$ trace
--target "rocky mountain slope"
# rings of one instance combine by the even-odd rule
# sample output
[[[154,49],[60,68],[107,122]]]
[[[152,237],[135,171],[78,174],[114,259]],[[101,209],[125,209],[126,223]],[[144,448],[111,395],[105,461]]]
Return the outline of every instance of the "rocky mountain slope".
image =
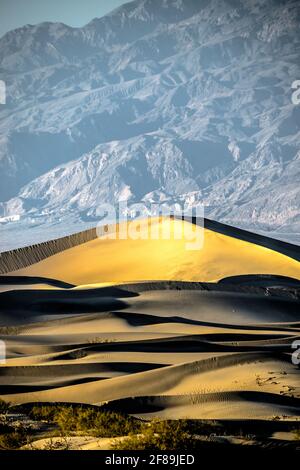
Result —
[[[28,25],[6,34],[0,41],[0,77],[7,84],[7,103],[0,106],[0,194],[1,248],[11,248],[21,243],[17,236],[12,239],[11,233],[22,233],[22,244],[48,238],[51,233],[62,234],[71,230],[72,224],[96,224],[100,205],[126,199],[129,203],[154,200],[185,201],[204,204],[207,217],[256,231],[268,231],[271,235],[295,241],[300,231],[300,107],[291,102],[293,80],[300,79],[300,5],[298,1],[258,0],[138,0],[124,5],[102,18],[94,20],[82,28],[72,28],[62,24],[43,23],[35,26]],[[11,217],[20,218],[19,222],[8,222]]]

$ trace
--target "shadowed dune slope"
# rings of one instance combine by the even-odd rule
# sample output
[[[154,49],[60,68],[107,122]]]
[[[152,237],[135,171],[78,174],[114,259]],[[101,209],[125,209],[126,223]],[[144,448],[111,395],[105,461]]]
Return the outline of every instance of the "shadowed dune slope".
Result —
[[[300,418],[300,391],[299,368],[291,362],[291,343],[300,337],[299,291],[275,288],[271,295],[268,287],[255,287],[255,293],[247,292],[248,287],[243,286],[243,292],[223,290],[222,284],[211,284],[209,292],[199,283],[158,282],[133,285],[109,287],[78,290],[74,289],[58,290],[11,291],[0,294],[0,316],[2,336],[7,346],[7,363],[0,368],[0,397],[13,403],[40,402],[78,402],[109,406],[145,418],[158,417],[162,418],[261,419],[273,419],[276,415],[285,421]],[[81,313],[76,310],[80,305]]]
[[[150,228],[142,222],[134,222],[130,229],[142,233],[143,239],[110,239],[104,235],[93,240],[94,233],[89,233],[87,241],[81,236],[56,243],[28,248],[25,259],[16,254],[6,255],[6,266],[28,266],[8,273],[0,278],[0,337],[6,344],[6,363],[0,366],[0,397],[14,404],[38,402],[67,402],[85,403],[129,413],[142,418],[190,418],[293,421],[300,420],[300,383],[299,366],[292,360],[293,342],[300,339],[300,269],[295,248],[259,239],[257,243],[245,232],[233,231],[210,224],[208,228],[175,219],[152,219],[154,229],[171,235],[168,239],[146,237]],[[199,249],[189,250],[187,243],[200,242]]]

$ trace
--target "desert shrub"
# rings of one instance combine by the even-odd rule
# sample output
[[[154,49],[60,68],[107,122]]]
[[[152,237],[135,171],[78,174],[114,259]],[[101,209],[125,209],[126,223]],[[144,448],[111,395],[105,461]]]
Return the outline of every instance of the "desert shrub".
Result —
[[[300,440],[300,429],[297,429],[293,431],[295,441],[296,440]]]
[[[70,445],[67,438],[65,437],[62,438],[58,440],[57,439],[49,438],[48,442],[43,446],[42,450],[51,451],[63,451],[70,450]],[[35,449],[34,444],[33,442],[32,448]]]
[[[10,403],[5,401],[1,399],[0,400],[0,414],[3,414],[7,412],[10,406]]]
[[[141,426],[140,434],[132,435],[123,441],[115,442],[114,448],[120,450],[174,450],[178,449],[183,450],[188,450],[195,449],[203,445],[201,441],[197,440],[197,435],[202,435],[209,436],[213,434],[223,434],[224,430],[222,425],[216,421],[186,420],[171,420],[163,421],[155,420],[151,422],[145,423]]]
[[[136,434],[142,434],[156,441],[163,439],[166,445],[171,445],[172,434],[176,439],[199,434],[199,435],[224,434],[224,430],[222,425],[215,421],[187,420],[159,421],[153,421],[149,424],[127,415],[112,411],[105,411],[96,407],[81,405],[54,404],[52,405],[34,405],[28,413],[32,419],[44,421],[58,425],[62,433],[77,432],[85,432],[100,437],[114,437],[131,435]],[[165,434],[170,434],[166,442]]]
[[[54,417],[53,421],[57,424],[63,433],[65,433],[69,431],[74,431],[77,429],[76,422],[76,418],[75,413],[72,407],[62,407],[62,408],[56,411]]]
[[[123,414],[113,412],[96,410],[93,408],[73,408],[71,407],[60,411],[55,419],[56,423],[58,424],[62,431],[80,431],[91,432],[98,437],[114,437],[128,434],[133,432],[137,432],[140,428],[139,421],[127,416],[121,415]]]
[[[134,418],[118,413],[110,411],[104,411],[94,407],[75,405],[36,405],[31,408],[29,415],[32,419],[46,421],[49,423],[57,424],[63,433],[73,432],[77,431],[90,433],[99,437],[114,437],[138,432],[141,426],[140,421]]]
[[[134,433],[140,432],[142,424],[141,421],[131,417],[114,412],[103,412],[97,414],[94,424],[95,430],[95,435],[98,437],[111,437],[122,436]]]
[[[28,442],[28,439],[25,430],[21,429],[11,429],[6,432],[2,434],[0,434],[0,449],[5,450],[9,450],[18,449],[26,443]]]
[[[0,328],[0,334],[3,335],[10,335],[14,336],[15,335],[19,335],[22,330],[22,328],[17,326],[3,326],[1,327]]]
[[[58,410],[56,410],[54,406],[48,405],[42,405],[40,406],[36,405],[31,408],[28,412],[28,414],[32,419],[41,421],[45,421],[49,423],[54,422],[54,419],[56,414]]]
[[[190,450],[197,447],[197,442],[192,436],[189,422],[184,420],[175,420],[173,421],[154,421],[143,426],[140,434],[129,436],[129,438],[122,441],[114,443],[113,448],[117,450],[178,450],[176,449],[185,450]]]

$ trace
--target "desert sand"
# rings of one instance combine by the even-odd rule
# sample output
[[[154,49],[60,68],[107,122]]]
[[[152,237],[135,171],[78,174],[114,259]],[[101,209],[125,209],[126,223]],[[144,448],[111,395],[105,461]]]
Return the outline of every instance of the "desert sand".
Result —
[[[282,250],[270,241],[264,245],[238,238],[238,233],[222,233],[195,225],[193,229],[205,236],[201,250],[186,250],[186,240],[110,240],[104,237],[81,243],[20,269],[4,273],[0,278],[0,333],[7,346],[7,362],[0,367],[0,398],[15,404],[34,402],[69,402],[101,405],[146,419],[156,417],[164,419],[189,418],[220,419],[300,420],[300,368],[291,362],[292,342],[300,337],[300,270],[297,247]],[[164,219],[154,221],[160,227],[166,223],[173,232],[181,221]],[[99,445],[91,441],[86,446]]]
[[[139,221],[132,221],[132,231],[141,232],[140,239],[111,239],[108,234],[77,246],[72,247],[25,268],[14,271],[14,275],[58,279],[67,283],[78,285],[95,284],[105,282],[119,283],[151,280],[175,280],[188,281],[215,282],[226,277],[247,274],[270,274],[286,276],[293,278],[300,279],[300,268],[298,260],[287,256],[280,252],[205,228],[175,219],[164,218],[162,219],[151,219],[151,226]],[[198,249],[186,249],[196,240],[204,244]],[[124,224],[120,224],[116,237],[123,232]],[[158,239],[151,238],[151,229],[158,234]],[[163,239],[164,234],[170,234],[171,239]],[[187,227],[187,234],[184,233],[184,227]],[[191,236],[191,243],[187,238]]]

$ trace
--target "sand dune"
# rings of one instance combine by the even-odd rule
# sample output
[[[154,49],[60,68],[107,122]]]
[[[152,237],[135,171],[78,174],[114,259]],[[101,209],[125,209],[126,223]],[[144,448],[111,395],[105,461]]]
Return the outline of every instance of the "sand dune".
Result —
[[[30,444],[23,446],[21,450],[52,450],[50,449],[61,450],[107,450],[112,448],[113,444],[119,441],[122,441],[127,438],[126,436],[122,437],[108,438],[97,438],[89,436],[68,436],[63,438],[59,437],[55,437],[39,439]],[[279,437],[281,435],[278,433]]]
[[[299,368],[291,362],[292,342],[300,337],[300,270],[297,247],[250,234],[209,222],[205,229],[193,224],[193,229],[205,235],[203,249],[196,251],[186,250],[185,240],[108,240],[104,238],[94,238],[95,232],[66,239],[6,255],[0,279],[0,333],[7,346],[7,363],[0,368],[0,397],[13,403],[44,402],[66,402],[87,403],[127,412],[139,417],[232,419],[289,420],[300,419],[300,391]],[[163,219],[154,221],[160,229],[168,227],[175,231],[182,225],[180,220]],[[92,440],[85,445],[98,448],[102,444]],[[16,271],[9,271],[9,266],[24,266]]]
[[[104,236],[73,247],[56,254],[25,268],[14,271],[14,275],[23,276],[35,276],[58,279],[75,285],[106,282],[128,282],[150,280],[182,280],[191,281],[214,282],[226,277],[244,274],[275,274],[300,279],[300,267],[298,261],[279,252],[256,244],[220,233],[185,222],[164,218],[151,221],[151,225],[141,225],[141,239],[109,239]],[[184,232],[185,225],[192,231],[189,235],[204,241],[201,249],[193,250],[187,249],[188,240]],[[159,238],[155,239],[150,238],[150,232],[152,225],[158,232]],[[162,239],[164,233],[170,234],[171,239]],[[143,222],[133,222],[138,226]]]
[[[199,418],[204,419],[237,419],[251,419],[268,420],[280,416],[299,418],[299,403],[293,400],[287,400],[283,398],[279,401],[277,396],[270,393],[248,392],[226,392],[224,393],[216,393],[196,395],[142,397],[111,403],[110,408],[115,409],[122,409],[135,416],[147,419],[159,418],[162,419],[179,419],[183,416],[188,419],[195,419]]]

